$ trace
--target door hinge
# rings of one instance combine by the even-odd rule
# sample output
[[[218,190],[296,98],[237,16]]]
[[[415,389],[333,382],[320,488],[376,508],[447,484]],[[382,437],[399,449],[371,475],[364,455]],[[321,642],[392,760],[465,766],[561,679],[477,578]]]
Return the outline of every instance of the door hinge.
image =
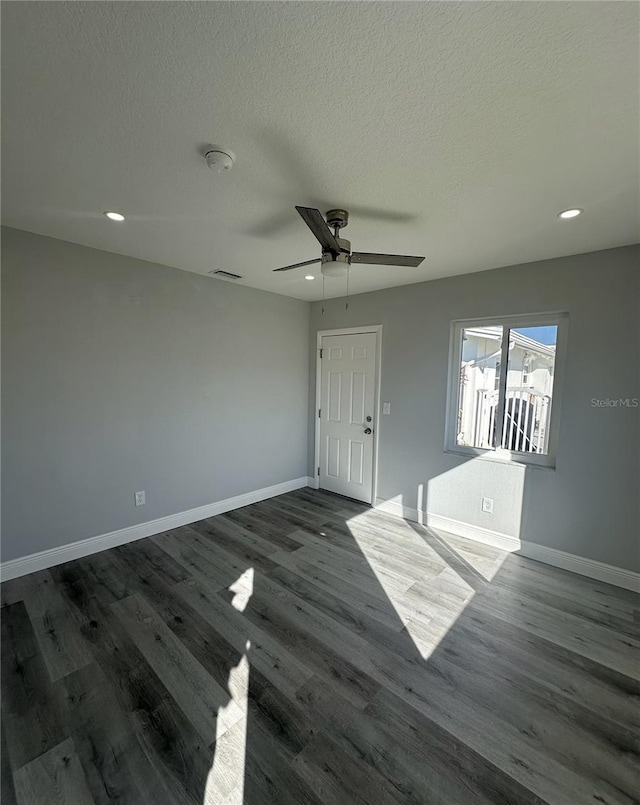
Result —
[[[317,475],[320,476],[320,468],[318,465],[317,470]]]
[[[323,357],[323,350],[324,349],[320,348],[320,359],[324,358]]]
[[[318,417],[321,418],[321,409],[318,409]]]

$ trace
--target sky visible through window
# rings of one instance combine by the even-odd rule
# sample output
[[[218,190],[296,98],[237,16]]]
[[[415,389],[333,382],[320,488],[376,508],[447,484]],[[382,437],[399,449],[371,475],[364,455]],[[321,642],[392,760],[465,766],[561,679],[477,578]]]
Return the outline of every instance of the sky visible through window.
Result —
[[[513,328],[513,331],[546,345],[555,345],[557,340],[557,325],[552,325],[550,326],[544,326],[520,328]]]

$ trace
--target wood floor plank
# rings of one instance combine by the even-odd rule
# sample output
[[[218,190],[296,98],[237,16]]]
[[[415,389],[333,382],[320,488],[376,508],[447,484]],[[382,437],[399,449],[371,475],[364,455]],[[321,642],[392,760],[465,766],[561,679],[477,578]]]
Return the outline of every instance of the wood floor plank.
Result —
[[[96,805],[89,789],[80,761],[75,751],[73,740],[69,738],[64,741],[21,768],[14,773],[16,792],[19,805],[69,805],[73,803],[82,803],[82,805]]]
[[[317,607],[329,612],[338,619],[347,619],[354,631],[359,631],[362,616],[375,620],[393,631],[401,631],[404,625],[397,612],[390,608],[389,604],[359,588],[340,579],[309,563],[297,561],[293,571],[283,565],[271,572],[269,576],[308,600],[312,600]]]
[[[570,572],[564,571],[565,579],[544,572],[548,566],[526,560],[514,555],[500,567],[500,571],[492,581],[493,586],[510,590],[515,594],[522,594],[547,603],[559,612],[566,612],[636,637],[640,634],[640,622],[637,617],[638,609],[632,602],[615,595],[615,588],[602,583],[573,585]]]
[[[246,741],[247,750],[244,772],[244,805],[325,805],[325,801],[318,796],[293,767],[286,746],[273,740],[272,733],[264,724],[258,714],[249,720]]]
[[[276,566],[269,557],[274,551],[274,546],[251,536],[247,537],[241,533],[241,529],[233,523],[214,527],[206,520],[195,524],[191,529],[192,533],[188,538],[190,543],[196,551],[205,557],[227,569],[233,580],[249,566],[267,573]]]
[[[229,673],[232,668],[236,667],[246,652],[238,651],[207,621],[195,610],[189,606],[179,596],[168,596],[163,600],[153,600],[153,608],[156,613],[195,659],[201,664],[212,678],[222,689],[226,689],[229,681]]]
[[[142,539],[133,543],[122,545],[115,549],[114,553],[128,563],[133,563],[138,567],[145,568],[148,576],[153,575],[168,585],[180,582],[190,578],[189,572],[152,541],[148,539]]]
[[[518,625],[561,646],[636,679],[640,679],[640,640],[564,612],[560,618],[555,610],[549,605],[519,596],[507,595],[497,592],[495,587],[482,592],[482,601],[473,601],[473,606],[479,607],[497,617]]]
[[[346,523],[332,520],[318,525],[309,524],[307,527],[295,529],[288,536],[298,544],[290,550],[296,550],[305,545],[318,545],[322,547],[330,545],[346,550],[357,557],[361,557],[362,553]]]
[[[305,503],[310,503],[321,504],[327,510],[342,515],[346,518],[349,518],[371,510],[371,506],[367,503],[361,502],[330,492],[320,489],[312,489],[308,487],[304,487],[288,494],[292,500],[300,500]]]
[[[137,594],[111,605],[114,611],[135,644],[206,743],[213,745],[218,734],[229,728],[243,716],[241,710],[230,698],[229,693],[219,686],[176,637],[141,595]]]
[[[13,778],[13,774],[7,746],[4,724],[0,723],[0,802],[4,805],[15,805],[17,803]]]
[[[169,791],[180,785],[184,789],[187,801],[196,796],[196,802],[204,788],[212,758],[212,749],[200,736],[141,653],[101,595],[94,595],[96,587],[88,574],[86,580],[82,575],[72,584],[65,585],[62,589],[82,626],[81,630],[122,709],[129,719],[131,727],[149,763],[163,779]],[[176,796],[178,803],[183,799]]]
[[[347,551],[357,557],[361,563],[364,558],[374,570],[378,568],[384,570],[386,566],[404,578],[418,580],[435,577],[448,566],[437,554],[427,546],[422,538],[410,529],[405,529],[400,535],[368,519],[351,523],[341,522],[337,520],[325,522],[321,525],[293,531],[290,536],[304,546],[310,545],[319,549],[324,553],[327,545]]]
[[[261,584],[258,578],[251,602],[245,612],[246,617],[262,630],[283,645],[313,673],[320,678],[329,679],[340,694],[357,706],[362,708],[369,703],[379,688],[378,684],[338,653],[323,643],[317,640],[315,636],[299,624],[294,616],[288,617],[282,608],[273,605],[271,596],[261,594]]]
[[[257,504],[228,512],[224,515],[231,521],[240,525],[248,531],[262,537],[282,550],[294,550],[300,545],[288,536],[289,532],[296,528],[285,517],[274,514],[275,510],[268,514],[262,513],[256,509]]]
[[[544,801],[490,762],[429,720],[416,715],[412,708],[400,698],[387,690],[382,690],[365,712],[375,721],[384,724],[384,731],[394,746],[401,747],[400,760],[404,765],[407,779],[416,778],[420,786],[419,790],[426,801],[447,803],[452,802],[514,803],[541,805]]]
[[[392,572],[404,580],[420,581],[428,577],[436,576],[447,566],[438,556],[425,548],[418,554],[412,546],[408,546],[397,543],[390,544],[386,534],[380,531],[366,530],[355,528],[355,534],[346,529],[325,523],[313,532],[301,530],[293,531],[290,536],[298,541],[304,546],[310,546],[325,552],[328,547],[337,549],[337,555],[342,551],[347,551],[351,562],[355,556],[360,564],[364,558],[374,571],[379,570]]]
[[[1,606],[3,607],[20,602],[24,600],[25,590],[30,584],[29,576],[23,576],[18,578],[2,582],[0,586],[0,598]]]
[[[278,496],[280,498],[263,501],[255,505],[257,511],[267,519],[284,526],[289,531],[317,526],[334,518],[333,513],[325,511],[323,515],[309,511],[305,508],[295,504],[286,496]]]
[[[216,741],[211,767],[207,775],[203,793],[202,805],[244,805],[245,800],[244,795],[247,729],[246,719],[243,718],[226,731]]]
[[[242,571],[238,563],[238,572],[234,574],[235,570],[231,567],[207,557],[197,550],[197,541],[194,547],[194,539],[199,535],[187,526],[154,536],[151,540],[188,571],[191,578],[196,577],[202,579],[210,589],[222,589],[229,586],[233,579],[238,577]]]
[[[259,696],[249,699],[249,711],[252,717],[260,721],[265,731],[270,734],[272,739],[282,745],[283,750],[289,759],[293,761],[315,735],[319,728],[309,713],[301,708],[295,697],[290,697],[273,686],[269,686],[261,692]]]
[[[266,508],[275,507],[285,515],[287,519],[292,521],[296,518],[300,518],[303,522],[310,523],[321,523],[331,519],[335,516],[335,512],[329,510],[319,502],[308,501],[302,502],[292,495],[286,494],[270,500],[264,501]]]
[[[45,570],[30,574],[28,587],[25,591],[24,601],[38,642],[52,682],[90,663],[91,657],[62,596],[49,571]]]
[[[583,779],[591,780],[594,787],[597,780],[610,780],[615,788],[631,796],[636,786],[640,764],[640,736],[632,729],[600,716],[596,720],[591,710],[580,701],[566,696],[564,692],[552,688],[542,680],[520,670],[520,658],[508,649],[496,654],[480,641],[469,635],[469,629],[461,633],[459,624],[467,618],[464,614],[446,635],[446,649],[433,652],[429,662],[454,684],[461,697],[467,697],[475,702],[476,707],[484,707],[493,714],[493,718],[513,729],[527,723],[524,733],[535,739],[544,728],[546,750],[568,769],[579,772]]]
[[[390,790],[396,791],[401,802],[419,805],[426,803],[461,803],[509,802],[538,803],[542,802],[523,787],[437,725],[415,714],[410,706],[383,689],[371,705],[362,712],[356,711],[345,701],[335,696],[330,687],[314,679],[298,691],[298,699],[309,712],[321,718],[326,730],[347,756],[358,760],[365,769],[373,769],[386,780]],[[379,702],[387,702],[389,697],[401,711],[395,713],[393,707],[384,712]],[[494,798],[484,791],[487,783]]]
[[[294,760],[292,765],[304,781],[319,795],[323,802],[347,802],[359,805],[369,805],[374,802],[378,805],[397,805],[401,800],[398,792],[373,766],[364,764],[353,759],[325,733],[321,732],[317,734]]]
[[[176,593],[190,606],[194,609],[223,636],[234,649],[241,653],[249,652],[250,661],[274,686],[293,697],[296,690],[314,674],[290,652],[285,646],[271,637],[223,600],[198,581],[176,584]]]
[[[640,698],[640,682],[534,635],[519,627],[477,610],[470,610],[465,617],[459,618],[454,624],[441,630],[433,623],[426,628],[419,622],[409,622],[408,632],[419,648],[428,648],[428,655],[445,638],[447,650],[461,644],[471,652],[477,643],[498,663],[505,662],[515,667],[516,671],[547,687],[551,695],[555,692],[592,710],[604,722],[611,721],[640,730],[640,710],[629,705]]]
[[[184,795],[184,790],[169,789],[147,759],[136,737],[132,724],[122,709],[103,670],[95,663],[66,676],[56,683],[64,703],[64,715],[65,729],[73,740],[78,755],[82,760],[87,784],[97,805],[108,805],[114,801],[126,805],[153,805],[164,800],[186,803],[194,801]]]
[[[75,579],[70,579],[70,583],[74,583],[77,579],[86,577],[91,586],[91,593],[105,602],[110,604],[132,594],[137,590],[137,586],[127,575],[122,573],[118,563],[114,561],[115,554],[111,551],[105,551],[81,559],[76,564]],[[54,568],[53,573],[61,568]]]
[[[316,567],[382,600],[388,599],[387,588],[398,595],[404,592],[416,581],[412,579],[403,579],[395,574],[382,571],[376,575],[363,557],[358,557],[355,561],[351,561],[334,552],[328,547],[323,550],[317,547],[306,545],[294,552],[273,554],[272,560],[276,563],[293,570],[297,567],[298,562],[303,562],[305,568]]]
[[[218,517],[206,519],[192,525],[194,529],[210,537],[214,543],[233,550],[240,546],[251,550],[266,557],[281,550],[280,546],[253,531],[248,530],[236,522],[226,514]]]
[[[10,738],[7,743],[11,767],[14,771],[51,749],[66,738],[62,725],[60,707],[24,603],[20,601],[2,608],[2,720],[4,729]]]

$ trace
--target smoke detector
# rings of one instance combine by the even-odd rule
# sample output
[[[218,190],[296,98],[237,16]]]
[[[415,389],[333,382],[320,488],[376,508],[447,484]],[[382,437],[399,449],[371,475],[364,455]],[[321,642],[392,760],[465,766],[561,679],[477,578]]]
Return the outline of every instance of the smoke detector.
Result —
[[[235,154],[228,148],[216,145],[210,145],[205,149],[204,156],[209,168],[218,173],[231,170],[235,161]]]

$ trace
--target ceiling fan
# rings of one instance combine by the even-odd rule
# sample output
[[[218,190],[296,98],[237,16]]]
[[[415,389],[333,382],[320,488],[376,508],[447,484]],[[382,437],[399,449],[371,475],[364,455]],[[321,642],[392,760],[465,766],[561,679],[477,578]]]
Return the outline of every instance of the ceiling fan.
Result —
[[[348,211],[343,209],[332,209],[327,212],[325,220],[318,209],[296,206],[298,212],[322,247],[322,257],[274,269],[275,272],[286,271],[321,262],[321,271],[323,276],[332,277],[346,275],[351,264],[361,264],[416,267],[424,261],[424,257],[357,252],[351,252],[351,242],[338,236],[341,230],[347,226],[349,217]]]

